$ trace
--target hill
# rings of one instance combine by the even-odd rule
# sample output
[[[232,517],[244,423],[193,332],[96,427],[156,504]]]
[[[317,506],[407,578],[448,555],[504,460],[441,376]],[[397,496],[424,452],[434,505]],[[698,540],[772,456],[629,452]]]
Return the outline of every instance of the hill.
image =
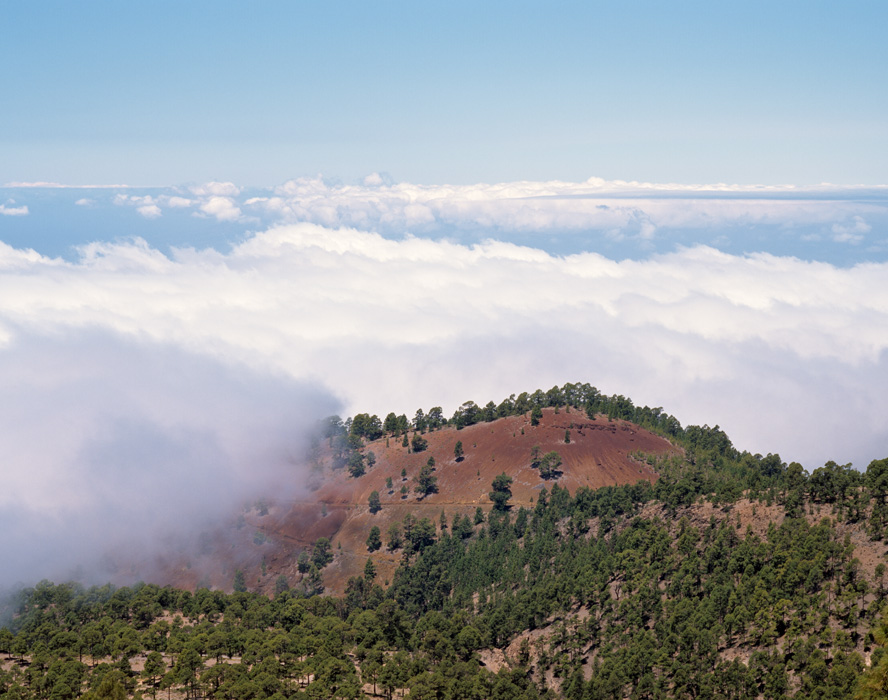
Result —
[[[494,477],[503,472],[512,478],[512,508],[531,507],[543,489],[556,483],[574,493],[577,489],[628,484],[641,480],[655,481],[657,474],[647,463],[633,458],[632,453],[675,454],[679,451],[666,440],[626,421],[587,418],[580,412],[559,411],[544,409],[538,425],[532,426],[528,415],[511,416],[459,429],[448,427],[421,435],[428,445],[419,453],[403,446],[401,438],[380,438],[360,448],[365,455],[373,451],[376,462],[364,475],[353,479],[345,469],[331,469],[329,456],[324,462],[324,479],[309,501],[276,504],[275,515],[259,525],[273,543],[281,543],[267,560],[270,571],[297,578],[294,549],[309,547],[320,537],[327,537],[337,549],[336,562],[324,571],[324,582],[329,592],[343,593],[348,578],[362,573],[368,556],[372,556],[383,580],[391,581],[399,555],[382,549],[370,555],[365,544],[371,527],[378,526],[383,535],[409,514],[439,523],[442,511],[451,524],[456,516],[473,516],[479,506],[486,512],[493,506],[488,496]],[[542,454],[556,450],[563,460],[558,477],[546,481],[532,465],[532,450],[536,445]],[[422,497],[415,492],[415,481],[430,458],[434,460],[435,491]],[[373,490],[379,493],[381,510],[371,514],[368,502]],[[463,443],[465,454],[458,462],[453,452],[457,441]],[[565,443],[566,430],[570,432],[570,443]]]
[[[582,401],[557,402],[566,392],[534,395],[532,411],[489,405],[485,420],[458,412],[450,422],[412,430],[396,417],[386,425],[372,416],[330,421],[312,455],[313,500],[255,504],[224,534],[206,540],[204,556],[236,589],[231,594],[201,586],[192,592],[143,584],[121,590],[43,583],[19,593],[7,631],[0,630],[0,696],[25,700],[72,700],[90,687],[89,700],[162,691],[186,696],[256,700],[294,698],[567,698],[571,700],[694,698],[738,700],[876,698],[888,695],[888,622],[879,614],[888,601],[885,577],[888,527],[888,459],[874,460],[864,472],[831,462],[809,472],[799,464],[737,450],[719,427],[682,426],[658,409],[636,408],[629,400],[582,389]],[[371,553],[366,534],[376,525],[388,541]],[[546,452],[558,451],[562,462],[545,477]],[[491,492],[503,494],[511,477],[511,506],[492,502]],[[378,509],[369,505],[374,490],[380,494]]]
[[[374,462],[361,477],[352,477],[344,466],[335,467],[334,449],[326,442],[315,454],[309,497],[297,500],[268,500],[242,514],[241,527],[211,534],[204,542],[205,556],[164,561],[150,580],[194,590],[201,585],[231,590],[235,570],[242,570],[251,589],[272,594],[281,574],[294,585],[303,579],[297,563],[299,552],[309,551],[321,537],[329,540],[335,553],[334,561],[323,569],[323,584],[328,594],[343,594],[349,577],[362,575],[367,559],[372,558],[379,572],[381,582],[392,581],[401,553],[382,548],[369,553],[366,542],[370,529],[377,525],[383,537],[409,515],[427,517],[439,526],[442,511],[450,524],[458,516],[474,517],[477,507],[486,513],[493,507],[488,495],[493,479],[502,472],[513,478],[511,508],[532,507],[542,490],[557,485],[572,491],[656,480],[658,474],[648,463],[632,455],[679,455],[680,450],[661,437],[628,421],[600,416],[588,419],[580,410],[544,408],[536,426],[528,413],[457,428],[450,425],[419,434],[428,444],[420,452],[402,444],[402,434],[362,442],[359,452],[366,457],[373,452]],[[563,460],[556,478],[544,479],[531,463],[534,446],[543,454],[556,450]],[[422,497],[415,492],[416,477],[432,457],[437,490]],[[371,513],[368,498],[374,490],[379,494],[381,510]],[[464,455],[458,460],[453,450],[458,441],[464,445]]]

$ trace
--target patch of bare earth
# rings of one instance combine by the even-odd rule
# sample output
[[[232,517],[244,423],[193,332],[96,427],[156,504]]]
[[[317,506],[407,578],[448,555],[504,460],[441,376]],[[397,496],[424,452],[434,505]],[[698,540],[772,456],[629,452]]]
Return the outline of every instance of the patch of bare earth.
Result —
[[[352,478],[343,470],[329,471],[310,502],[289,503],[289,510],[269,530],[270,540],[288,543],[294,550],[309,546],[319,534],[333,539],[336,562],[324,569],[324,582],[328,592],[342,592],[349,577],[361,574],[368,558],[374,559],[380,584],[390,582],[401,555],[383,550],[370,554],[365,544],[371,526],[379,526],[384,542],[390,525],[402,522],[408,513],[418,517],[427,517],[438,526],[442,511],[449,526],[456,515],[472,516],[479,505],[486,513],[492,505],[488,495],[494,478],[502,472],[512,477],[512,507],[533,506],[543,488],[550,490],[555,483],[573,493],[580,487],[592,488],[655,480],[658,475],[647,465],[629,456],[637,452],[659,454],[679,452],[668,441],[628,422],[591,419],[576,411],[546,409],[538,426],[532,426],[528,416],[513,416],[460,429],[447,428],[424,435],[429,447],[418,453],[403,447],[401,438],[380,439],[365,446],[364,453],[373,452],[377,462],[363,477]],[[560,478],[546,481],[531,466],[531,449],[538,445],[541,453],[557,450],[563,461]],[[414,479],[433,456],[438,491],[421,498],[414,491]],[[382,510],[370,514],[368,499],[373,490],[379,492]],[[462,442],[465,456],[458,462],[453,454],[457,440]],[[565,443],[565,432],[570,431],[570,443]],[[389,477],[393,485],[390,491],[385,484]],[[408,487],[406,496],[400,492],[402,486]]]

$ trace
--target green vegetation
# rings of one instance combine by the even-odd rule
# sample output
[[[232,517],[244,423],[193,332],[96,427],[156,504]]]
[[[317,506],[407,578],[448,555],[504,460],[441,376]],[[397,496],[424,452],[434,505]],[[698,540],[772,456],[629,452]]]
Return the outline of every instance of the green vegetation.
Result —
[[[365,474],[364,457],[360,452],[352,452],[347,460],[348,471],[351,477],[357,478]]]
[[[426,465],[421,468],[420,472],[414,479],[416,493],[422,498],[430,494],[437,492],[437,477],[433,476],[434,464],[434,459],[430,458]]]
[[[562,473],[559,469],[562,463],[562,459],[558,452],[550,451],[540,459],[538,467],[540,475],[543,479],[547,479],[557,478]]]
[[[245,577],[243,571],[238,569],[235,572],[233,583],[233,590],[236,592],[246,592],[247,589],[245,581]]]
[[[382,544],[380,528],[375,525],[371,527],[368,537],[366,541],[367,549],[371,552],[378,550]]]
[[[352,464],[370,440],[428,432],[556,407],[636,423],[667,437],[684,450],[681,456],[632,455],[658,470],[658,482],[568,492],[557,481],[544,484],[530,508],[510,506],[512,478],[504,471],[491,484],[492,511],[455,511],[422,518],[423,506],[387,528],[384,552],[368,557],[361,576],[349,578],[342,597],[323,597],[325,568],[335,559],[329,539],[321,538],[296,557],[296,570],[274,580],[274,599],[248,592],[244,571],[231,571],[233,594],[199,588],[195,593],[143,584],[121,589],[43,582],[19,592],[10,604],[6,626],[0,629],[0,700],[95,700],[152,697],[225,700],[287,700],[291,698],[566,698],[576,700],[695,698],[717,700],[885,698],[888,687],[888,622],[880,613],[888,603],[883,557],[888,517],[888,459],[872,461],[865,473],[831,462],[809,473],[799,464],[737,450],[719,427],[683,426],[660,409],[639,408],[623,397],[605,397],[587,385],[572,384],[480,406],[467,401],[448,422],[437,408],[417,412],[412,427],[404,416],[332,418],[321,424],[337,469]],[[545,478],[557,478],[562,456],[533,446],[530,463]],[[429,460],[415,479],[418,494],[432,493],[434,461]],[[370,552],[383,549],[381,528],[372,526],[366,543]],[[400,558],[395,574],[377,575],[377,565]]]
[[[403,541],[401,529],[397,524],[393,524],[389,527],[388,534],[388,540],[387,547],[390,551],[394,551],[402,547]]]
[[[380,511],[382,507],[378,491],[374,490],[370,493],[368,499],[368,503],[371,514],[374,514]]]
[[[411,442],[412,452],[420,452],[425,450],[428,446],[428,441],[424,438],[423,438],[419,432],[414,432]]]
[[[888,617],[883,616],[873,630],[872,635],[876,647],[872,655],[870,667],[858,681],[855,698],[859,700],[876,700],[888,697],[888,652]]]
[[[488,494],[490,499],[494,505],[494,509],[500,511],[505,511],[508,507],[507,502],[512,498],[511,487],[513,480],[507,474],[503,473],[495,477],[492,483],[492,491]]]
[[[333,555],[330,551],[331,547],[329,539],[325,537],[321,537],[314,543],[311,559],[312,564],[320,570],[333,561]]]

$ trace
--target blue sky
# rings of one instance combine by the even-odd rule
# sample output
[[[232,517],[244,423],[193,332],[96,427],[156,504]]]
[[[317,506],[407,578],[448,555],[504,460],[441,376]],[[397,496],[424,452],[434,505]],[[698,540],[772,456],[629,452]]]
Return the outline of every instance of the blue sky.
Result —
[[[883,2],[606,3],[224,2],[37,2],[2,4],[5,33],[0,59],[6,67],[0,117],[0,182],[27,180],[85,184],[167,185],[228,179],[246,186],[273,186],[295,177],[321,174],[351,182],[374,172],[387,172],[397,180],[425,183],[604,178],[679,183],[881,184],[888,181],[888,96],[883,73],[888,57],[884,36],[888,10]]]
[[[0,85],[0,397],[0,453],[5,456],[0,511],[8,548],[39,533],[40,546],[27,552],[0,549],[9,577],[48,576],[124,538],[158,540],[156,502],[169,528],[194,529],[180,514],[226,515],[246,497],[270,492],[297,495],[303,481],[301,427],[321,413],[408,413],[440,404],[448,414],[465,400],[498,401],[512,393],[580,380],[668,411],[685,424],[720,424],[739,448],[799,461],[810,471],[831,459],[861,467],[888,454],[888,228],[888,4],[881,2],[605,3],[207,2],[23,2],[1,1]],[[196,508],[192,488],[169,489],[171,479],[200,485],[223,474],[226,485]]]

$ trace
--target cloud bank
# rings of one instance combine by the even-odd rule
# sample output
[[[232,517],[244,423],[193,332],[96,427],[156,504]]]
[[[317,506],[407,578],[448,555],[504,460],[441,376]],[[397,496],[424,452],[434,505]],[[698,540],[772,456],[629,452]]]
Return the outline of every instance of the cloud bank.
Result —
[[[850,264],[874,258],[888,260],[888,187],[818,185],[806,187],[789,186],[687,185],[609,181],[593,178],[579,183],[558,181],[460,185],[424,185],[392,181],[375,173],[357,184],[346,185],[317,178],[300,178],[271,189],[247,190],[229,182],[214,182],[183,188],[169,188],[142,195],[129,191],[116,195],[115,203],[131,205],[145,218],[157,218],[167,211],[181,211],[219,223],[238,223],[257,229],[292,223],[313,223],[330,228],[351,227],[399,239],[407,233],[425,238],[471,244],[495,237],[561,254],[593,249],[618,258],[636,258],[673,251],[679,246],[705,245],[736,254],[758,251]]]
[[[308,221],[328,226],[344,225],[365,228],[381,225],[409,229],[440,225],[479,226],[487,230],[534,231],[601,229],[650,237],[659,228],[708,228],[754,224],[803,226],[836,222],[838,226],[863,224],[862,214],[884,216],[888,188],[840,187],[826,185],[803,188],[791,186],[687,185],[608,181],[597,178],[578,183],[560,181],[540,182],[531,181],[457,186],[426,186],[408,183],[384,184],[382,178],[369,178],[355,186],[331,185],[319,178],[292,180],[275,189],[272,196],[249,199],[247,204],[273,211],[288,221]],[[861,205],[859,195],[874,195],[882,200]]]
[[[467,398],[482,401],[568,381],[589,381],[608,393],[629,394],[636,402],[663,406],[685,423],[719,423],[743,450],[779,452],[814,469],[829,458],[865,466],[870,459],[883,457],[888,433],[879,417],[888,406],[888,292],[884,285],[888,264],[870,263],[844,267],[767,254],[731,255],[702,245],[642,260],[615,261],[594,253],[559,256],[534,248],[493,240],[473,245],[408,237],[398,240],[351,228],[333,229],[306,223],[277,227],[251,236],[229,251],[177,249],[167,256],[140,240],[83,245],[76,261],[63,261],[0,245],[0,337],[14,349],[16,337],[97,330],[132,343],[163,346],[264,375],[324,383],[346,401],[345,411],[404,412],[440,404],[451,410]]]
[[[0,526],[5,534],[0,544],[0,589],[21,582],[76,576],[100,582],[120,573],[108,565],[116,558],[137,567],[139,577],[151,576],[156,558],[172,545],[194,547],[200,532],[227,524],[243,505],[260,496],[299,496],[306,480],[307,433],[314,420],[339,409],[329,393],[312,384],[269,374],[257,374],[163,343],[147,343],[76,322],[69,331],[57,328],[48,334],[16,329],[0,354],[0,452],[3,456],[4,487],[0,493]]]

